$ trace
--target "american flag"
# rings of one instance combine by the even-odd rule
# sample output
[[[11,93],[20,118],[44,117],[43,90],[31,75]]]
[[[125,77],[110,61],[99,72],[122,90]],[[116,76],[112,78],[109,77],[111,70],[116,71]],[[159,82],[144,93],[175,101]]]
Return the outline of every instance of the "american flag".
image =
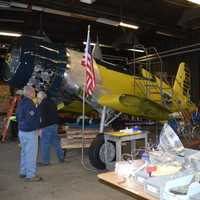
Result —
[[[96,82],[94,70],[92,56],[92,51],[90,41],[90,26],[88,26],[87,40],[86,44],[85,51],[84,55],[81,61],[81,64],[85,67],[86,73],[86,82],[85,91],[87,96],[92,95],[92,94],[96,87]]]

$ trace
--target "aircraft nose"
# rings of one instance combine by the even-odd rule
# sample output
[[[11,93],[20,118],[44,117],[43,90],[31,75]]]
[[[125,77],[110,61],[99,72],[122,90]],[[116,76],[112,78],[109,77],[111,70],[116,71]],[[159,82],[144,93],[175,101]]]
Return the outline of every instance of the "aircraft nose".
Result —
[[[21,88],[26,85],[30,85],[35,87],[37,91],[41,90],[48,91],[48,93],[55,94],[58,92],[61,85],[63,79],[63,75],[66,69],[66,66],[68,62],[68,57],[66,53],[66,49],[63,45],[59,45],[52,43],[50,43],[44,40],[31,37],[27,36],[23,36],[16,41],[11,47],[10,52],[10,62],[6,66],[1,68],[2,73],[0,74],[7,83],[12,86],[16,88]]]

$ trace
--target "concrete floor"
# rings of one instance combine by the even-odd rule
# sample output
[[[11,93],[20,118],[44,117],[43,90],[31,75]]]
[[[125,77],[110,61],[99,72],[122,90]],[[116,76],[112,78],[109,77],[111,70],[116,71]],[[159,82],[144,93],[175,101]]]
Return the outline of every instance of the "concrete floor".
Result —
[[[39,167],[38,174],[44,178],[44,182],[32,183],[28,183],[18,178],[19,160],[19,148],[16,142],[12,142],[4,144],[0,144],[0,156],[1,160],[0,167],[0,199],[5,200],[125,200],[135,200],[130,196],[110,187],[99,182],[97,178],[97,172],[88,171],[83,168],[80,161],[81,157],[80,154],[80,150],[72,150],[68,151],[66,158],[66,162],[61,164],[57,162],[54,152],[52,152],[52,165],[47,167]]]

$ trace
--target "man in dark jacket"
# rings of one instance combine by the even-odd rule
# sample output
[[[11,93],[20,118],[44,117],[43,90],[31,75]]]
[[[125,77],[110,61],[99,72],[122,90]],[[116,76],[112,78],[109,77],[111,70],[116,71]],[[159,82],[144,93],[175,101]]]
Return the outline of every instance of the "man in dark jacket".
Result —
[[[21,148],[20,172],[20,177],[23,178],[28,181],[41,181],[42,179],[36,175],[36,164],[37,160],[38,144],[38,140],[37,129],[39,129],[39,117],[37,109],[33,101],[32,100],[35,96],[35,91],[33,87],[29,86],[25,86],[24,89],[24,96],[20,101],[17,107],[16,114],[17,122],[18,120],[19,137]]]
[[[195,110],[196,111],[192,112],[192,125],[195,126],[200,124],[200,105],[199,103]]]
[[[58,116],[56,104],[49,98],[46,95],[43,91],[40,91],[37,96],[38,102],[39,103],[38,107],[40,115],[40,123],[41,131],[40,144],[42,161],[41,165],[48,165],[50,161],[50,146],[52,145],[55,149],[58,158],[60,162],[64,162],[64,151],[61,149],[60,140],[57,134],[58,128]]]

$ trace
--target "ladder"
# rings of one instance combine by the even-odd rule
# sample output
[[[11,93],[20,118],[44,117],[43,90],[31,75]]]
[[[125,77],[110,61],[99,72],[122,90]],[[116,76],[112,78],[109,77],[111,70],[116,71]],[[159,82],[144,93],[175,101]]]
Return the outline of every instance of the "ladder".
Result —
[[[5,119],[3,124],[2,135],[1,142],[5,142],[6,138],[7,138],[8,130],[10,122],[10,118],[13,114],[14,113],[18,102],[19,102],[20,98],[20,97],[21,96],[18,95],[14,96],[11,102],[10,108],[9,108]]]

